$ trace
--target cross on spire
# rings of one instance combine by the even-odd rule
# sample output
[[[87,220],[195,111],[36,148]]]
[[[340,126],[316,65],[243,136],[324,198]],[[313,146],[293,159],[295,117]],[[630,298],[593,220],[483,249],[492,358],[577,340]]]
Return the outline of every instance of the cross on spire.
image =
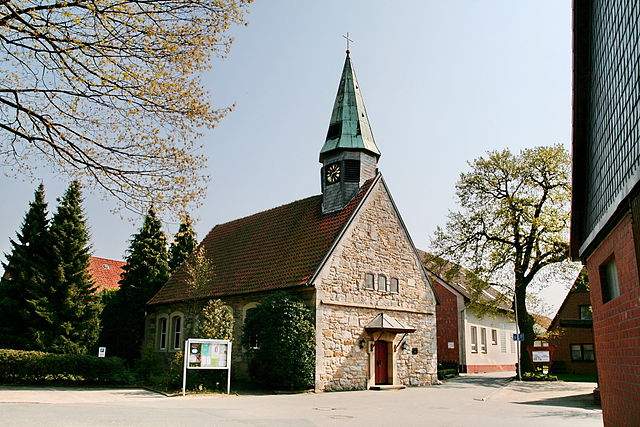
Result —
[[[350,51],[350,42],[354,42],[353,40],[349,38],[349,34],[347,31],[346,35],[341,36],[346,39],[346,52],[349,53]]]

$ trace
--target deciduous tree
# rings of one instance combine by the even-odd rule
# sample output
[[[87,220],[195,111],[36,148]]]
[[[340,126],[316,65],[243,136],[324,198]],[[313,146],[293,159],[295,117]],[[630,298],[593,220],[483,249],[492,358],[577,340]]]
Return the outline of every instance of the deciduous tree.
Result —
[[[158,209],[174,209],[178,212],[203,194],[205,160],[194,143],[202,130],[215,126],[231,108],[214,108],[199,76],[210,68],[212,57],[225,57],[232,42],[227,32],[232,25],[242,23],[249,0],[102,0],[86,1],[52,0],[0,1],[0,124],[0,158],[18,173],[37,165],[44,165],[98,187],[120,201],[120,206],[142,213],[151,200]]]
[[[480,295],[483,287],[490,283],[498,283],[513,291],[517,299],[518,324],[525,337],[523,348],[534,342],[533,321],[527,310],[527,289],[543,270],[555,267],[560,271],[568,265],[568,233],[570,190],[570,156],[560,144],[555,146],[526,149],[515,155],[508,150],[495,151],[470,163],[471,171],[462,174],[456,185],[456,192],[459,208],[449,213],[447,225],[437,229],[432,240],[432,248],[437,256],[469,268],[480,280],[473,281],[476,295]],[[527,370],[532,368],[527,352],[523,352],[522,367]]]

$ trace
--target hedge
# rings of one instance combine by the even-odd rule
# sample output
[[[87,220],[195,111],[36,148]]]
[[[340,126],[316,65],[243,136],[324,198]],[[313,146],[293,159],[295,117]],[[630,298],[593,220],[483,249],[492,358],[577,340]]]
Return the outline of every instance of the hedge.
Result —
[[[127,369],[123,360],[116,357],[99,358],[95,356],[86,355],[56,354],[34,351],[0,349],[0,383],[5,384],[71,383],[110,385],[124,385],[132,383],[134,378],[131,372]]]

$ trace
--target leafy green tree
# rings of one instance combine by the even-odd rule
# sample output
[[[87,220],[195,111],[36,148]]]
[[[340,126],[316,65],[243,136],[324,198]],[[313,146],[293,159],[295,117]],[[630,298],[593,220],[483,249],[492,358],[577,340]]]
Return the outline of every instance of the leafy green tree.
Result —
[[[171,272],[175,271],[186,260],[188,256],[192,254],[195,249],[197,244],[196,237],[191,219],[187,214],[185,216],[179,227],[178,231],[175,235],[169,249],[169,267]]]
[[[313,316],[311,310],[298,298],[291,294],[283,292],[277,292],[264,299],[255,309],[248,312],[243,333],[243,345],[249,348],[256,344],[253,341],[257,338],[257,349],[251,349],[250,374],[255,381],[264,386],[287,389],[299,389],[311,386],[314,380],[315,358],[315,332]]]
[[[93,281],[88,271],[90,255],[90,238],[82,206],[82,197],[79,181],[73,181],[63,196],[58,200],[59,204],[51,222],[50,232],[58,270],[62,273],[58,282],[53,284],[52,307],[55,317],[55,330],[54,339],[50,350],[54,352],[84,354],[93,349],[100,330],[100,306],[99,299],[95,294]]]
[[[168,280],[169,272],[166,238],[161,228],[161,223],[152,207],[146,215],[142,226],[139,232],[133,235],[128,252],[119,289],[109,305],[105,308],[103,318],[104,325],[102,341],[109,347],[113,354],[131,360],[139,357],[144,339],[145,315],[145,307],[147,302],[160,288]]]
[[[500,285],[516,296],[519,327],[526,337],[522,347],[533,344],[535,337],[532,318],[527,309],[527,289],[541,273],[545,274],[555,271],[561,274],[574,268],[568,263],[568,235],[571,167],[569,154],[561,144],[555,146],[526,149],[515,155],[508,150],[495,151],[470,163],[471,172],[462,173],[456,185],[456,192],[459,208],[449,213],[447,225],[437,228],[432,241],[432,249],[437,257],[453,261],[444,265],[458,264],[470,269],[479,279],[469,282],[475,287],[473,295],[482,295],[482,288],[491,283]],[[532,364],[526,350],[521,359],[523,371],[532,370]]]
[[[51,291],[50,285],[54,276],[52,265],[51,239],[48,228],[49,224],[44,186],[40,184],[26,214],[16,240],[10,240],[12,250],[3,266],[4,274],[0,280],[0,347],[33,350],[46,350],[50,344],[54,319],[49,302]]]
[[[232,309],[217,298],[209,301],[203,308],[198,317],[194,338],[200,338],[223,339],[231,340],[233,336],[233,328],[234,322]]]

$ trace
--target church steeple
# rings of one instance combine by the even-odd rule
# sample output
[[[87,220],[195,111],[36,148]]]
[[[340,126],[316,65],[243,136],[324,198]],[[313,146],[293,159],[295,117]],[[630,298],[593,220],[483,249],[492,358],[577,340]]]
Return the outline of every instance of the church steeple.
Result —
[[[332,112],[330,123],[325,142],[320,152],[320,161],[332,151],[342,149],[361,150],[369,152],[380,158],[380,153],[373,136],[359,85],[352,65],[349,51],[347,51],[342,74]]]
[[[325,142],[320,152],[319,160],[323,165],[321,172],[321,181],[323,196],[322,213],[329,213],[342,209],[357,192],[363,183],[377,174],[377,163],[381,154],[375,142],[365,107],[361,91],[351,61],[348,49],[337,93]]]

